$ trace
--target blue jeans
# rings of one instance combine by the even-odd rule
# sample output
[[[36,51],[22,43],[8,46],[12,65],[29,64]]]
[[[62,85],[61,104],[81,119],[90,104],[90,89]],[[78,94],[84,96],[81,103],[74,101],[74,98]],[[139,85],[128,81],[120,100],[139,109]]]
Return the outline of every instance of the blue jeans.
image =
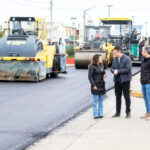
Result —
[[[103,116],[103,95],[93,95],[93,116],[96,117]]]
[[[143,96],[145,103],[147,113],[150,113],[150,84],[142,84],[142,90]]]
[[[61,56],[61,70],[62,72],[66,71],[66,56]]]

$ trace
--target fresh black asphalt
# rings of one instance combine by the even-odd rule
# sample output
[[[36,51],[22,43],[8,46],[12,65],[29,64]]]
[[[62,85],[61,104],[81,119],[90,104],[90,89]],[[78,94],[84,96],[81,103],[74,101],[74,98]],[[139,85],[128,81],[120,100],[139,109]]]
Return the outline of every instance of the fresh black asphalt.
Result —
[[[51,131],[60,125],[64,123],[86,109],[92,105],[92,97],[90,93],[90,85],[88,79],[88,70],[77,70],[73,67],[67,69],[68,74],[60,74],[58,78],[50,78],[45,80],[38,83],[32,82],[0,82],[0,150],[22,150],[34,142],[46,135]],[[107,90],[113,87],[113,76],[107,68],[106,90]],[[133,67],[133,73],[137,73],[139,71],[139,67]]]

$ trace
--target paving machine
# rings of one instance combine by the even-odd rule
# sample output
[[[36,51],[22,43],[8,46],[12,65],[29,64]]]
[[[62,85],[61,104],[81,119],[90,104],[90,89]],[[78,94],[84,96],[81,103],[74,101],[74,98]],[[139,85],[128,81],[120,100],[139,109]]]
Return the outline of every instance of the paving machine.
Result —
[[[104,66],[106,69],[108,65],[107,60],[107,51],[102,49],[107,40],[110,33],[109,32],[109,27],[103,26],[86,26],[86,43],[85,43],[83,48],[75,51],[75,67],[78,68],[88,68],[89,63],[91,62],[93,55],[97,54],[101,54],[103,61]]]
[[[109,39],[111,42],[113,46],[117,46],[117,45],[122,47],[123,51],[124,54],[128,55],[132,59],[132,63],[142,63],[139,60],[139,47],[138,42],[140,38],[140,34],[135,32],[135,28],[133,31],[132,28],[132,20],[129,18],[100,18],[100,20],[103,24],[105,26],[110,27],[110,34]]]
[[[105,26],[109,26],[110,28],[110,34],[109,38],[112,44],[112,45],[117,46],[121,46],[125,54],[129,55],[130,53],[130,44],[131,46],[130,42],[130,38],[132,30],[132,20],[129,18],[100,18],[100,20],[103,24]]]
[[[7,34],[0,39],[0,80],[17,81],[37,81],[42,80],[49,76],[57,77],[59,72],[60,73],[66,72],[65,58],[65,54],[62,54],[56,53],[56,49],[54,45],[48,45],[47,40],[47,32],[44,26],[45,20],[45,18],[25,17],[10,17],[8,20],[8,25]]]

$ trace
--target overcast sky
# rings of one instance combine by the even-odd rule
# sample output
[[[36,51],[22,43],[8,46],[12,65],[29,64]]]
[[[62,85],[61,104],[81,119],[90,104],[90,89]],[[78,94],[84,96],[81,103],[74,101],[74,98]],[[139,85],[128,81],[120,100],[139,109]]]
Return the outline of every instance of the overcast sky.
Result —
[[[106,6],[104,5],[110,4],[114,5],[111,8],[111,17],[128,17],[135,16],[135,23],[143,25],[144,31],[145,34],[145,22],[150,22],[150,2],[149,0],[144,0],[140,1],[136,0],[53,0],[53,21],[58,21],[63,23],[67,25],[72,25],[71,19],[69,18],[73,17],[77,17],[78,19],[76,25],[80,24],[81,27],[83,23],[83,10],[84,10],[91,7],[96,6],[96,7],[87,12],[87,14],[86,18],[89,19],[93,20],[94,23],[98,24],[99,20],[97,20],[101,17],[108,17],[108,10]],[[0,22],[4,22],[9,16],[34,16],[38,17],[38,16],[42,17],[44,16],[49,22],[50,16],[50,0],[0,0]],[[150,23],[148,25],[148,32],[150,35]]]

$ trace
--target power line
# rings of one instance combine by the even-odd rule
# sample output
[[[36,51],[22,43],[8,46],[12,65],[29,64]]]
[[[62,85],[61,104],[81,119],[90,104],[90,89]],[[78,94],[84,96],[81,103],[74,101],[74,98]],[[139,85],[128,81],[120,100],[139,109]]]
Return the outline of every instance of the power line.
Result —
[[[41,4],[48,4],[48,0],[47,3],[45,0],[44,2],[42,1],[43,2],[39,1],[29,0],[22,0],[20,1],[31,3],[38,4],[36,3]]]
[[[55,7],[60,10],[67,11],[83,11],[83,9],[70,8],[61,8],[54,5],[54,7]]]
[[[24,1],[18,2],[20,1],[12,0],[7,0],[9,1],[19,5],[24,5],[36,8],[45,9],[50,9],[48,7],[44,7],[38,6],[34,4],[24,3]]]

